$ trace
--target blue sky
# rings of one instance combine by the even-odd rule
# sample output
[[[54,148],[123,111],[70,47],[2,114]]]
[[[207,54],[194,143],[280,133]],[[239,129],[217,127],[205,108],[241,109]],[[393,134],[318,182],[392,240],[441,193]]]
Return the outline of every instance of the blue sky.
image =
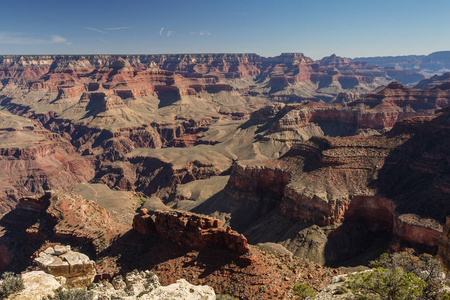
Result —
[[[389,0],[320,0],[310,1],[296,0],[261,1],[246,0],[162,0],[158,1],[136,0],[89,0],[70,1],[60,0],[2,0],[0,15],[0,54],[149,54],[172,53],[222,53],[249,52],[267,56],[275,56],[283,52],[302,52],[315,59],[335,53],[345,57],[426,54],[442,50],[450,50],[450,1],[446,0]]]

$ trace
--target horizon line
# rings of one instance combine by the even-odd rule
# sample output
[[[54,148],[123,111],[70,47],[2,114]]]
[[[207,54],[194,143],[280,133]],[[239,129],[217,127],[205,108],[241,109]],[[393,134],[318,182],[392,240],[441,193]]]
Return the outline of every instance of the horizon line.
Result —
[[[273,58],[278,57],[284,54],[300,54],[304,56],[312,59],[312,58],[303,52],[294,52],[282,52],[278,55],[272,56],[264,56],[255,52],[196,52],[174,53],[149,53],[145,54],[141,53],[123,53],[117,54],[105,53],[89,54],[85,53],[81,54],[0,54],[1,57],[10,56],[75,56],[152,56],[175,55],[256,55],[260,57],[267,58]],[[450,52],[450,50],[440,50],[425,54],[404,54],[396,55],[374,56],[357,56],[353,57],[341,56],[334,53],[327,56],[321,57],[324,58],[329,57],[334,55],[339,57],[352,59],[365,58],[382,58],[397,57],[420,56],[427,56],[436,53],[446,52]],[[316,61],[321,59],[313,59]]]

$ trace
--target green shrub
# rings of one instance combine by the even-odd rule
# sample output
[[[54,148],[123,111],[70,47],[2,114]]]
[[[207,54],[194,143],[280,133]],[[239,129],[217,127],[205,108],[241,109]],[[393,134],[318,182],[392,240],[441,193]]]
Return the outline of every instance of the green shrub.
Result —
[[[348,289],[344,286],[338,286],[335,291],[334,294],[339,295],[345,294],[348,293]]]
[[[309,297],[314,298],[316,294],[316,291],[308,285],[300,283],[296,283],[293,288],[294,294],[295,295],[300,297],[300,299],[306,299]]]
[[[400,268],[407,273],[411,273],[415,275],[426,283],[423,292],[422,299],[444,299],[442,288],[444,285],[444,270],[438,258],[428,254],[421,254],[420,256],[414,255],[410,250],[401,252],[390,254],[385,253],[380,256],[379,259],[371,262],[370,266],[375,268],[380,267],[391,270],[396,268]]]
[[[408,300],[416,299],[422,295],[426,284],[425,282],[412,273],[407,273],[398,267],[392,270],[379,267],[372,271],[364,272],[349,276],[348,285],[351,290],[354,294],[356,299],[375,299],[398,300]]]
[[[23,289],[24,288],[22,279],[21,279],[20,275],[15,275],[14,273],[10,272],[6,272],[2,275],[2,279],[0,285],[0,299],[5,299],[10,295],[15,293]]]
[[[61,287],[57,289],[56,288],[54,295],[55,296],[47,296],[42,298],[42,300],[92,300],[94,296],[92,292],[81,288],[72,288],[64,289]]]

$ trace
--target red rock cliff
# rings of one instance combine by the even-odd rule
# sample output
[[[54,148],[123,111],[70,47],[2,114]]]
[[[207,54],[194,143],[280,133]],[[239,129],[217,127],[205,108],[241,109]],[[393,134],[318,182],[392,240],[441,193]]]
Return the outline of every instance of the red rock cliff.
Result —
[[[220,227],[221,221],[208,216],[179,211],[155,211],[155,219],[154,223],[144,210],[133,219],[133,228],[143,234],[149,234],[153,230],[163,238],[168,239],[177,244],[186,246],[196,249],[207,247],[222,247],[230,249],[234,253],[238,255],[246,254],[250,251],[247,240],[244,236],[229,228]]]

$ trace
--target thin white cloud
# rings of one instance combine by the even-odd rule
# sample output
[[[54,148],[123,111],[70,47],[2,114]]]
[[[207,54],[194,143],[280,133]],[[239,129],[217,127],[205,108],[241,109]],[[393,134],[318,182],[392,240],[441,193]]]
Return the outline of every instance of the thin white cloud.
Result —
[[[100,39],[100,41],[106,44],[110,44],[110,42],[106,40],[102,39]]]
[[[112,28],[105,28],[105,30],[111,30],[109,31],[114,30],[122,30],[130,28],[128,27],[114,27]]]
[[[174,32],[172,31],[168,31],[167,34],[167,36],[169,36]]]
[[[162,26],[159,32],[160,37],[161,36],[164,30],[164,26],[163,28]]]
[[[29,38],[22,34],[18,33],[4,32],[0,32],[0,44],[15,44],[19,45],[42,44],[61,44],[70,45],[73,44],[66,39],[58,35],[52,35],[50,39]]]
[[[197,34],[197,32],[191,32],[188,34],[193,35]]]
[[[105,33],[105,31],[95,28],[89,27],[82,27],[85,29],[98,32],[101,33]]]
[[[68,43],[67,39],[62,37],[58,35],[52,35],[51,38],[51,42],[54,43],[66,43],[64,44]]]

